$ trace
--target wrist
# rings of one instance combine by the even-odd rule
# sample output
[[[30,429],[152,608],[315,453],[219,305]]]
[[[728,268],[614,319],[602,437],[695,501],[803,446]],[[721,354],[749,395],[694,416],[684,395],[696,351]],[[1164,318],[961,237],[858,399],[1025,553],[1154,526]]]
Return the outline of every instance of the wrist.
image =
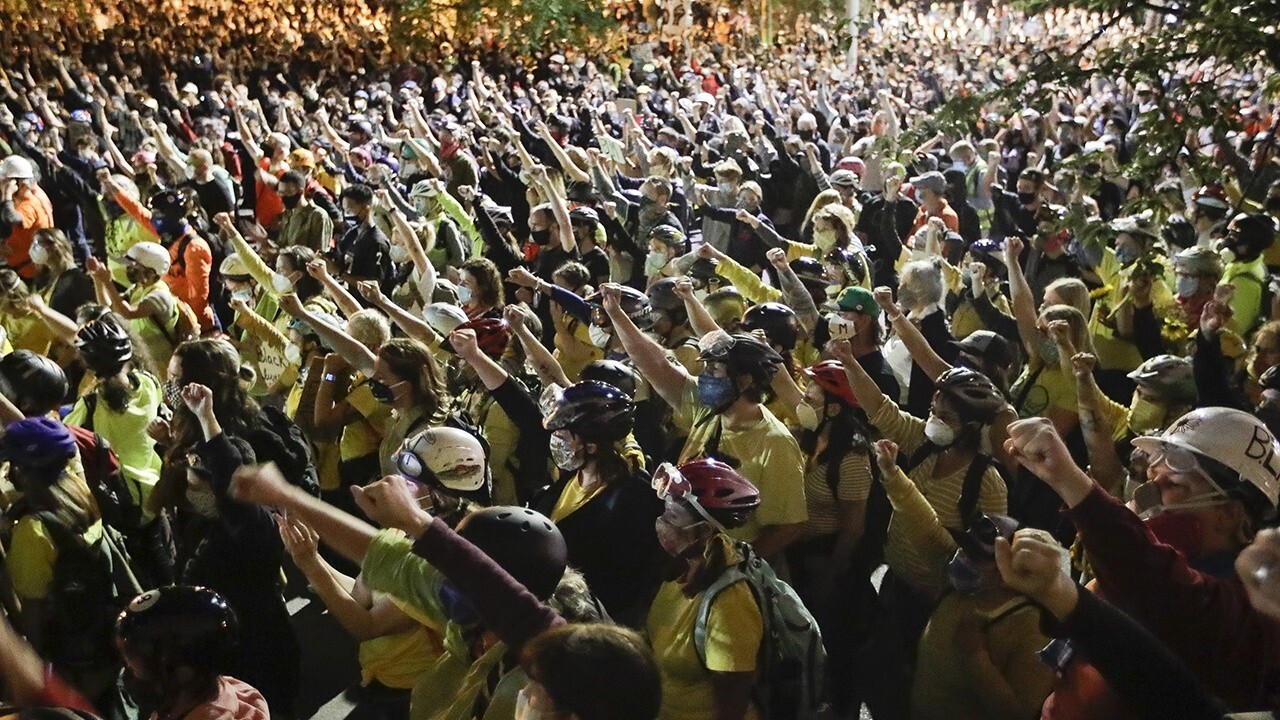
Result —
[[[1075,610],[1079,600],[1079,586],[1064,575],[1060,575],[1051,587],[1040,597],[1034,599],[1038,602],[1056,618],[1060,621]]]
[[[406,518],[406,522],[399,528],[412,537],[419,538],[423,535],[433,520],[431,514],[420,508],[413,508],[410,515]]]

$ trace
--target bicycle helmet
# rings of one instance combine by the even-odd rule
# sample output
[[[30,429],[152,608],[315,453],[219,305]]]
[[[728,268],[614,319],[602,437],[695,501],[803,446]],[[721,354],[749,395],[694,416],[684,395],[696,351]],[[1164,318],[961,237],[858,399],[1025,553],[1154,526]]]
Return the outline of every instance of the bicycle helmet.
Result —
[[[649,232],[648,240],[657,240],[661,243],[669,247],[683,250],[685,245],[685,235],[677,228],[673,226],[664,224],[655,227]]]
[[[679,473],[689,482],[691,498],[715,520],[730,529],[744,526],[761,502],[759,490],[731,466],[715,458],[705,458],[686,462],[678,467]]]
[[[836,397],[848,407],[857,408],[859,404],[850,386],[843,363],[837,360],[825,360],[804,370],[805,374],[815,382],[829,395]]]
[[[231,280],[241,282],[247,282],[251,280],[251,276],[247,265],[237,252],[233,252],[226,255],[219,267],[219,273],[224,280]]]
[[[394,458],[398,472],[407,479],[420,484],[433,485],[455,493],[472,493],[485,487],[489,478],[489,469],[484,448],[479,439],[467,431],[457,428],[442,426],[425,430],[405,440]]]
[[[464,330],[469,329],[475,331],[478,347],[483,353],[491,358],[497,359],[505,352],[510,342],[511,334],[506,321],[502,319],[486,317],[481,317],[463,323],[457,326],[456,330]]]
[[[440,336],[445,337],[460,326],[470,321],[465,312],[458,306],[450,303],[440,302],[433,302],[423,309],[424,321]]]
[[[67,426],[44,415],[21,419],[9,424],[0,438],[0,458],[25,471],[56,476],[61,473],[71,458],[76,456],[77,448],[74,438]]]
[[[586,366],[580,374],[580,380],[585,381],[594,381],[610,385],[620,390],[629,397],[634,398],[638,383],[638,376],[630,366],[615,360],[596,360]]]
[[[988,424],[993,421],[997,413],[1007,406],[1005,398],[987,376],[969,368],[955,367],[943,373],[934,383],[938,392],[957,404],[962,417],[975,419],[984,424]]]
[[[1223,271],[1221,255],[1208,247],[1194,245],[1176,253],[1173,259],[1174,270],[1188,275],[1221,277]]]
[[[975,515],[973,520],[966,529],[947,528],[958,546],[971,560],[992,562],[995,557],[995,543],[998,538],[1003,538],[1011,542],[1020,525],[1016,519],[1005,515],[980,513]]]
[[[204,672],[214,672],[227,658],[237,641],[239,626],[235,612],[221,595],[207,588],[175,585],[148,591],[134,598],[116,620],[116,637],[124,652],[143,661],[148,667],[172,671],[183,664]]]
[[[731,334],[722,331],[718,333],[710,333],[700,341],[700,360],[723,363],[728,367],[730,375],[750,374],[759,387],[768,387],[777,371],[784,363],[783,358],[774,350],[753,335],[742,333]]]
[[[186,216],[188,198],[182,190],[176,189],[166,189],[152,196],[150,204],[152,211],[170,218],[180,218]]]
[[[678,282],[678,278],[666,277],[657,281],[650,286],[646,294],[652,307],[666,311],[684,310],[684,302],[675,292],[675,287]]]
[[[716,271],[720,261],[713,258],[705,258],[699,257],[691,265],[688,272],[688,276],[693,280],[710,281],[714,280],[718,281],[722,280]]]
[[[559,530],[548,518],[530,509],[510,506],[500,506],[485,509],[470,514],[459,523],[458,534],[481,550],[540,600],[545,600],[553,594],[563,575],[568,562],[567,546]]]
[[[1214,183],[1210,183],[1202,186],[1193,193],[1192,200],[1194,204],[1206,207],[1225,210],[1230,208],[1229,198],[1225,190],[1221,185]]]
[[[621,286],[620,306],[623,311],[636,325],[642,331],[650,330],[656,324],[657,319],[653,312],[648,296],[636,289],[628,286]],[[587,303],[596,307],[603,307],[603,294],[598,291],[584,298]],[[599,316],[601,321],[595,323],[604,326],[610,326],[607,315],[602,312]]]
[[[798,339],[799,328],[795,312],[789,306],[776,302],[765,302],[754,306],[747,311],[743,318],[742,328],[747,331],[762,330],[770,341],[787,351],[793,350]]]
[[[25,416],[45,415],[60,406],[68,391],[68,384],[64,371],[51,359],[24,349],[12,352],[0,359],[0,393],[14,403]]]
[[[1165,354],[1149,358],[1126,376],[1139,385],[1152,390],[1168,401],[1180,404],[1190,404],[1196,402],[1197,394],[1192,363],[1189,358]]]
[[[601,382],[589,380],[577,383],[567,388],[556,398],[554,408],[544,418],[544,427],[549,431],[567,429],[589,441],[602,442],[615,442],[623,439],[632,431],[634,424],[635,404],[629,396],[617,387]]]
[[[1161,231],[1161,236],[1170,247],[1179,250],[1190,248],[1196,245],[1197,233],[1193,224],[1184,216],[1176,214],[1169,217]]]
[[[599,215],[592,207],[579,206],[570,211],[569,215],[571,224],[582,225],[593,230],[599,225],[600,220]]]
[[[77,333],[76,346],[87,367],[100,377],[112,376],[118,373],[133,357],[133,349],[131,339],[125,330],[115,323],[104,319],[97,319],[83,326]]]
[[[1269,216],[1258,213],[1236,215],[1229,224],[1227,236],[1224,243],[1230,246],[1245,246],[1249,254],[1255,254],[1263,252],[1274,243],[1276,232],[1276,222]]]

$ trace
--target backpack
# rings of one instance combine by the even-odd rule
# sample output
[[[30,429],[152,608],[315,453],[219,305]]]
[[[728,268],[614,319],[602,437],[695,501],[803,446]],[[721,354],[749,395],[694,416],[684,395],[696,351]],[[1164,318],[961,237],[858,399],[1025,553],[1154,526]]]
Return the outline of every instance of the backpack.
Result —
[[[705,663],[708,620],[713,600],[725,589],[739,582],[746,582],[760,609],[764,628],[757,668],[757,681],[753,696],[763,720],[820,720],[830,715],[830,707],[826,700],[826,654],[817,622],[791,587],[778,578],[771,566],[746,543],[738,542],[735,546],[743,560],[729,568],[703,593],[695,623],[694,645],[700,660]]]
[[[175,348],[184,342],[198,338],[201,331],[198,317],[195,312],[186,301],[175,296],[171,296],[176,306],[177,317],[173,331],[169,331],[167,327],[156,319],[154,315],[147,315],[149,319],[167,341]]]
[[[297,424],[288,418],[281,409],[264,405],[259,414],[261,425],[247,433],[245,439],[254,450],[257,463],[272,462],[276,464],[287,481],[318,497],[320,493],[319,477],[313,462],[313,452],[310,444]]]
[[[49,587],[47,615],[49,624],[43,650],[45,655],[57,665],[95,669],[118,666],[119,658],[114,639],[116,619],[125,606],[142,591],[129,565],[129,560],[122,544],[109,526],[103,526],[103,537],[91,545],[61,522],[52,512],[29,512],[41,522],[58,553]]]
[[[97,402],[97,393],[89,393],[85,398],[87,413],[84,427],[68,426],[77,444],[84,470],[85,479],[98,506],[103,522],[126,536],[141,530],[143,510],[137,499],[141,494],[141,487],[130,487],[130,483],[124,476],[118,459],[107,440],[93,431],[93,417]]]

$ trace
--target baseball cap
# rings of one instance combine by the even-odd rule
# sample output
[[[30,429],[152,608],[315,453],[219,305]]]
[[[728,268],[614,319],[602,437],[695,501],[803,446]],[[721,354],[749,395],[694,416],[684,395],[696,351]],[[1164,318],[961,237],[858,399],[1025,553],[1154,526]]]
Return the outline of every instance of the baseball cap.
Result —
[[[872,293],[868,290],[859,286],[850,286],[842,291],[837,300],[837,307],[843,311],[858,311],[878,319],[880,312],[880,307],[876,302]]]
[[[834,187],[856,187],[858,183],[858,176],[852,170],[844,169],[839,169],[832,173],[829,179],[830,184]]]
[[[929,190],[937,194],[944,194],[946,184],[944,175],[937,171],[931,171],[915,177],[910,180],[911,185],[918,190]]]
[[[960,340],[950,342],[953,347],[964,353],[989,360],[999,366],[1005,366],[1011,364],[1014,360],[1014,349],[1009,340],[998,334],[988,330],[977,330]]]

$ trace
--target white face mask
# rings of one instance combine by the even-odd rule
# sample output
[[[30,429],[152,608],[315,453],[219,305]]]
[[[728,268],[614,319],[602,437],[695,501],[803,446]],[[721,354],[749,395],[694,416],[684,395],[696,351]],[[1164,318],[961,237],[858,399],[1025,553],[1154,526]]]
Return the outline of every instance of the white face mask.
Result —
[[[297,345],[290,343],[285,347],[284,354],[286,360],[292,365],[300,365],[302,361],[302,354],[301,350]]]
[[[955,442],[957,434],[956,430],[940,419],[935,416],[930,416],[925,425],[924,432],[927,439],[935,445],[945,448],[950,446]]]
[[[237,289],[231,293],[231,300],[239,300],[248,303],[252,301],[252,291],[248,289]]]
[[[33,264],[41,266],[46,265],[48,261],[48,251],[42,244],[31,244],[29,252],[30,259]]]
[[[585,462],[582,452],[573,445],[572,441],[559,435],[552,434],[550,438],[550,452],[553,460],[557,467],[567,472],[577,471]]]
[[[472,299],[472,293],[469,287],[460,284],[456,286],[456,293],[458,302],[464,304],[470,302]]]
[[[602,349],[607,349],[609,345],[612,335],[610,329],[591,324],[588,328],[588,335],[591,343],[595,346]]]
[[[390,249],[389,256],[393,263],[399,264],[408,260],[408,253],[406,249],[399,245],[393,245]]]
[[[646,255],[645,266],[645,275],[652,276],[659,274],[663,268],[667,263],[667,258],[666,254],[660,251],[651,251]]]
[[[294,285],[292,281],[281,273],[275,272],[272,276],[272,286],[276,293],[282,295],[293,292]]]
[[[817,412],[810,403],[806,401],[797,406],[795,411],[798,423],[803,428],[811,431],[817,429],[820,422]]]
[[[839,316],[832,316],[828,322],[828,329],[832,340],[838,340],[849,339],[855,337],[857,333],[856,325],[851,321]]]

